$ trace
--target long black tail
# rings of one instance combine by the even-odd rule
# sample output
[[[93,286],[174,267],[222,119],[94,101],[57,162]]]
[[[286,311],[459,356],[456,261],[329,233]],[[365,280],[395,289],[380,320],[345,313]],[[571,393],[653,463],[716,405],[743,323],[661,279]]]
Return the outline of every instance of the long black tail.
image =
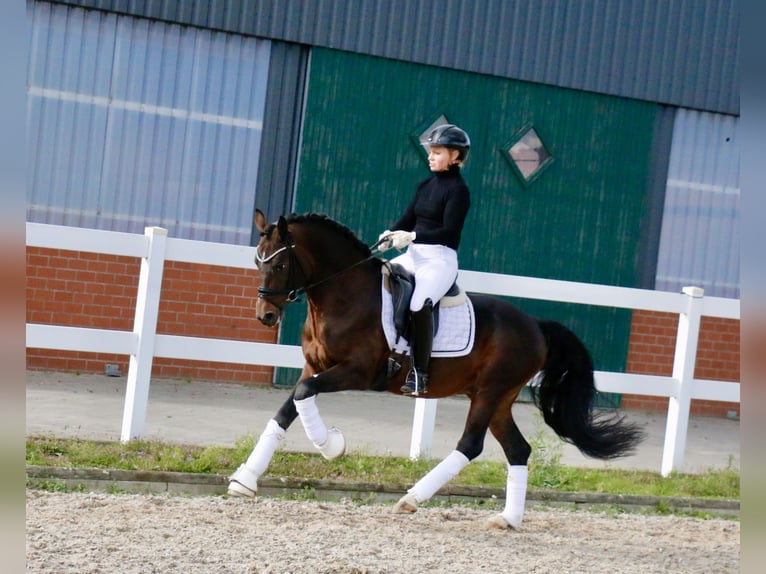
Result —
[[[589,352],[577,336],[558,322],[540,320],[539,324],[547,342],[548,354],[542,372],[539,386],[533,389],[536,404],[542,413],[544,420],[562,439],[575,445],[585,455],[601,459],[617,458],[631,453],[645,435],[637,425],[625,422],[624,417],[613,413],[602,413],[594,414],[592,405],[596,390],[593,373],[593,364]]]

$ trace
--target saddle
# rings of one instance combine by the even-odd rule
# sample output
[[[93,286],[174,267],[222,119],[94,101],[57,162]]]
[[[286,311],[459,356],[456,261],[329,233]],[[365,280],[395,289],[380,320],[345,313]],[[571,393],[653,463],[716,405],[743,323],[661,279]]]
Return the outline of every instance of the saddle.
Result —
[[[397,337],[410,340],[410,330],[411,321],[410,302],[415,286],[415,278],[413,274],[397,263],[386,262],[383,268],[383,272],[387,277],[387,286],[392,298],[394,324]],[[435,302],[433,311],[434,337],[438,331],[439,319],[439,311],[441,306],[447,307],[462,304],[465,300],[465,294],[454,281],[452,285],[441,301]]]

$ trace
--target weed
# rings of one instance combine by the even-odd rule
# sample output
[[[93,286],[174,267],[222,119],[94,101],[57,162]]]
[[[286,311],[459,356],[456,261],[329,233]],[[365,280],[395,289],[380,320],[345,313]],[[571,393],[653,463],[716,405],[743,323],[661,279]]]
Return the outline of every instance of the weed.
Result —
[[[229,475],[249,456],[256,438],[249,434],[237,440],[233,448],[216,446],[204,447],[164,443],[157,441],[105,442],[45,437],[28,437],[26,443],[26,463],[30,465],[83,468],[87,467],[134,470],[186,472]],[[603,492],[619,494],[739,499],[740,475],[734,468],[718,470],[711,469],[701,474],[672,473],[668,478],[656,472],[607,468],[583,468],[561,465],[562,444],[556,439],[545,435],[541,423],[530,441],[533,450],[529,463],[529,488],[576,492]],[[317,453],[300,453],[277,450],[264,476],[280,476],[319,480],[337,480],[381,484],[412,485],[437,464],[436,460],[413,460],[403,457],[384,457],[354,452],[334,461],[327,461]],[[507,464],[502,462],[477,460],[466,466],[450,484],[505,488]]]

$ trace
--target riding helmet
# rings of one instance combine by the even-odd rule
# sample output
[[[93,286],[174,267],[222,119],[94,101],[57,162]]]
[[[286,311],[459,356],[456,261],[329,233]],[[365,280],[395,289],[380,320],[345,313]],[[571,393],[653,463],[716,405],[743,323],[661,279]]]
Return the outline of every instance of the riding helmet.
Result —
[[[444,124],[435,128],[424,143],[427,146],[435,145],[457,150],[460,152],[459,157],[461,161],[465,160],[468,154],[470,147],[470,139],[467,133],[456,125],[450,124]]]

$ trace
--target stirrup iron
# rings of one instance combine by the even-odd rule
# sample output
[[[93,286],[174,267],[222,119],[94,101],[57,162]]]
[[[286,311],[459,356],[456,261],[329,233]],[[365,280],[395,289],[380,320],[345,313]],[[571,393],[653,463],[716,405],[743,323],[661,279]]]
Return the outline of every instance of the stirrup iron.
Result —
[[[415,397],[427,394],[428,375],[414,367],[413,367],[408,374],[405,384],[399,390],[406,396],[413,396]]]

